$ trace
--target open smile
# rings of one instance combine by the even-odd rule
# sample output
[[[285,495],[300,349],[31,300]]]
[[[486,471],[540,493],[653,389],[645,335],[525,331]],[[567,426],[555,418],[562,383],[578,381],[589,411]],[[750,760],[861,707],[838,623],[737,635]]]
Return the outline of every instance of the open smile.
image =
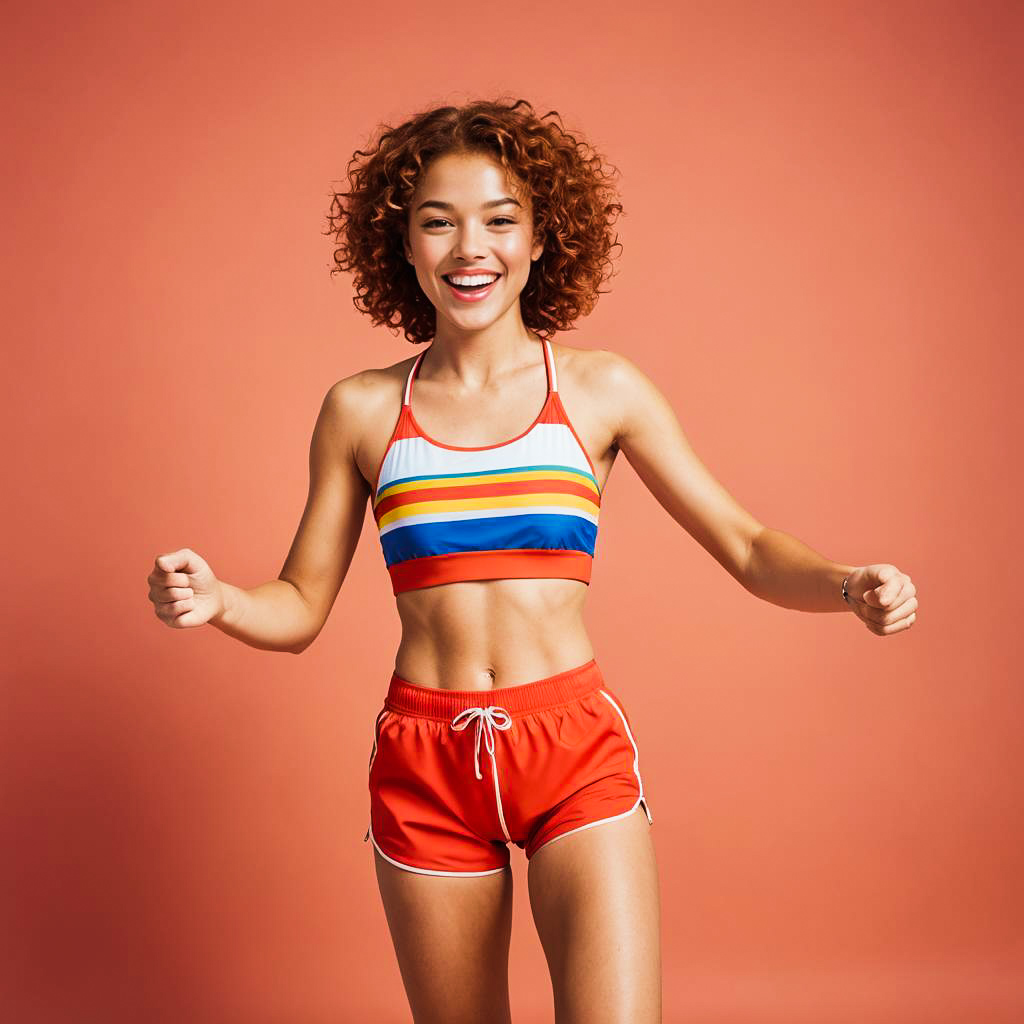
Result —
[[[442,275],[451,294],[461,302],[478,302],[486,298],[494,289],[502,275],[470,273],[456,273],[458,274]],[[469,283],[460,286],[453,283],[452,278]],[[485,279],[492,278],[489,282]]]

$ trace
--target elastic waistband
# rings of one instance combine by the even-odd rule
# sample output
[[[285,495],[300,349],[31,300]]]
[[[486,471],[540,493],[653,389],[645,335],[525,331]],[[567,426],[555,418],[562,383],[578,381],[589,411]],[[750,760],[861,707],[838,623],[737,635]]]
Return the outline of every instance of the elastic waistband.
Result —
[[[448,689],[423,686],[402,678],[395,671],[391,678],[384,706],[393,711],[422,717],[449,720],[462,711],[475,707],[501,707],[513,717],[568,703],[597,689],[605,683],[595,658],[583,664],[529,683],[485,690]]]

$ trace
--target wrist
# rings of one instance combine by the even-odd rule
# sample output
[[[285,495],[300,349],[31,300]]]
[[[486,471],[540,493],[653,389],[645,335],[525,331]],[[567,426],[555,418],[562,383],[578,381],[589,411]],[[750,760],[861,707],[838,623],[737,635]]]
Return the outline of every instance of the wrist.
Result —
[[[844,602],[844,606],[851,610],[856,599],[852,595],[849,590],[849,582],[850,578],[856,570],[856,566],[841,566],[840,571],[842,578],[840,585],[840,599]]]
[[[209,619],[210,625],[220,626],[229,624],[235,620],[238,604],[239,589],[232,585],[218,580],[217,585],[218,601],[220,606],[218,611]]]

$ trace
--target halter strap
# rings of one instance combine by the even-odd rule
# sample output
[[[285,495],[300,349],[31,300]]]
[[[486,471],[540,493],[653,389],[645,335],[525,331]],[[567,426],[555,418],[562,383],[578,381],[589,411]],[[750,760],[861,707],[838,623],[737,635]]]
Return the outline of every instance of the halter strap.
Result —
[[[403,405],[408,407],[410,404],[411,394],[413,379],[421,361],[426,353],[426,349],[420,352],[413,364],[407,379],[404,396]]]

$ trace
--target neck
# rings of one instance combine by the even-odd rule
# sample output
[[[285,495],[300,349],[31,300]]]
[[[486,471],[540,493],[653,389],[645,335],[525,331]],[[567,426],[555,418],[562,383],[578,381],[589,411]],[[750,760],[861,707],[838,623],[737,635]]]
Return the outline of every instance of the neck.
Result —
[[[496,337],[485,332],[465,333],[458,337],[436,335],[423,359],[418,377],[422,375],[423,363],[428,363],[429,375],[432,380],[455,379],[469,390],[483,389],[510,372],[526,366],[534,365],[543,354],[538,355],[538,348],[542,343],[541,338],[524,328],[521,334],[511,337]]]

